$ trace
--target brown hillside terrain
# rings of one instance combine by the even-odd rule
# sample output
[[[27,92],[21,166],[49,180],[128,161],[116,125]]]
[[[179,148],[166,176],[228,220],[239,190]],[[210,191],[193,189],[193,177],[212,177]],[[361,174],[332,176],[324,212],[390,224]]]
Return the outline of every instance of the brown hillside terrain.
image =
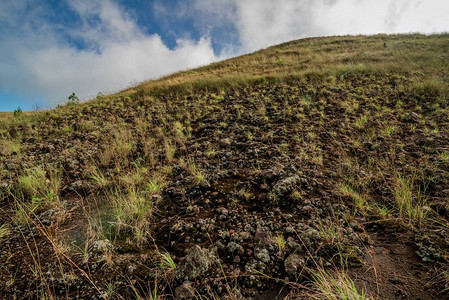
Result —
[[[113,95],[102,96],[84,103],[72,102],[49,111],[0,114],[0,298],[10,299],[311,299],[440,299],[449,297],[449,110],[448,96],[449,66],[449,34],[437,35],[393,35],[330,37],[299,40],[275,46],[250,54],[147,82]]]

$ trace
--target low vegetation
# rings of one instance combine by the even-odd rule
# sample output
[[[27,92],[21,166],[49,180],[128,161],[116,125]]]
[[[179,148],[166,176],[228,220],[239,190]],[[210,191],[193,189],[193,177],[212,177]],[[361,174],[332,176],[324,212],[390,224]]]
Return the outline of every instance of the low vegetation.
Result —
[[[448,35],[420,35],[416,34],[331,37],[297,40],[193,70],[184,71],[141,84],[113,95],[99,95],[93,100],[81,104],[73,93],[67,103],[48,111],[0,113],[0,298],[41,299],[77,298],[132,299],[232,299],[256,298],[375,299],[417,298],[426,299],[447,297],[448,270],[449,198],[449,176]]]

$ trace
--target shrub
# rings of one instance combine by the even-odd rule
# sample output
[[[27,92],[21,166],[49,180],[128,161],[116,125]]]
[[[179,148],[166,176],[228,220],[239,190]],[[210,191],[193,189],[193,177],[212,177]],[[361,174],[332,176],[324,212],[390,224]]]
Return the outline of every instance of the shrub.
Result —
[[[79,103],[79,98],[75,95],[74,91],[68,98],[68,100],[67,104],[69,105],[73,105]]]
[[[14,113],[13,111],[15,117],[22,115],[23,112],[21,108],[19,106],[15,111],[14,109]]]

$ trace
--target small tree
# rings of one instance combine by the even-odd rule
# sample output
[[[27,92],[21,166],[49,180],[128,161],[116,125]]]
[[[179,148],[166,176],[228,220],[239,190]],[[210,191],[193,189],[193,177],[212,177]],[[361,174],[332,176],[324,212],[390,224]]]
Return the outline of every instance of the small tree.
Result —
[[[15,110],[14,111],[14,116],[20,116],[22,113],[23,112],[21,108],[19,107]]]
[[[75,95],[74,91],[68,98],[68,104],[70,105],[79,103],[79,98]]]
[[[41,110],[42,106],[38,103],[34,103],[32,107],[34,111],[38,111]]]

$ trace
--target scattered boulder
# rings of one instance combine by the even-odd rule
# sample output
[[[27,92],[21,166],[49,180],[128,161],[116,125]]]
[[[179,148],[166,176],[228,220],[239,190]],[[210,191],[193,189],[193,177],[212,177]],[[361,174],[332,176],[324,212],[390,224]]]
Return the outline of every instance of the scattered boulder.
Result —
[[[231,253],[235,253],[241,255],[244,253],[244,248],[240,245],[234,242],[229,242],[227,246],[229,252]]]
[[[412,123],[419,123],[420,119],[419,115],[418,114],[414,112],[410,112],[406,118],[405,121]]]
[[[268,250],[264,248],[260,249],[256,249],[255,253],[255,257],[259,260],[265,263],[269,263],[271,259]]]
[[[114,246],[112,244],[108,239],[103,239],[105,240],[98,240],[94,242],[89,253],[89,257],[100,258],[100,260],[104,260],[105,259],[107,254],[112,252],[114,250]]]
[[[176,278],[184,280],[191,280],[195,279],[204,274],[210,269],[215,260],[213,253],[206,249],[203,249],[197,245],[195,245],[189,249],[187,255],[181,259],[177,271]]]
[[[179,286],[175,289],[175,293],[176,299],[193,299],[195,296],[195,291],[190,282],[189,281],[185,281]]]
[[[275,184],[272,190],[272,192],[275,196],[276,198],[276,202],[282,202],[282,198],[286,197],[287,196],[295,190],[301,182],[301,178],[297,175],[281,179]]]
[[[268,228],[264,227],[258,227],[256,230],[255,237],[254,239],[256,243],[260,243],[262,246],[266,246],[272,244],[274,241],[271,231]]]
[[[294,253],[290,255],[289,255],[284,262],[285,271],[286,271],[288,275],[295,277],[297,276],[298,271],[300,271],[304,268],[305,264],[305,261],[303,257],[295,253]]]

